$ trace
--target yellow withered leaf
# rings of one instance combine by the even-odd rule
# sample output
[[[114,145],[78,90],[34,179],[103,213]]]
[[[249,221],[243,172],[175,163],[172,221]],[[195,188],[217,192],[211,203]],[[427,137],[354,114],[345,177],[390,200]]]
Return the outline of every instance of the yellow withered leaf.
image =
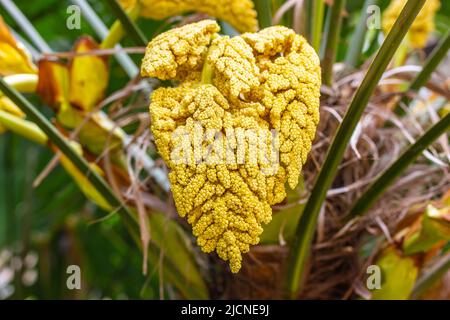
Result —
[[[417,222],[416,227],[412,226],[410,232],[405,237],[403,248],[405,254],[410,255],[428,251],[437,245],[447,243],[450,239],[450,219],[449,206],[444,206],[443,208],[439,209],[431,204],[428,204],[424,213]]]
[[[404,256],[392,246],[382,251],[376,261],[375,265],[379,266],[381,273],[381,287],[372,291],[372,300],[404,300],[409,298],[415,283],[418,273],[418,268],[413,258],[408,256]]]
[[[30,55],[26,49],[21,43],[17,42],[6,24],[0,15],[0,75],[4,76],[9,75],[21,73],[36,73],[36,66],[32,63]]]
[[[46,104],[55,110],[59,110],[61,104],[67,103],[68,99],[69,81],[69,74],[67,66],[61,62],[53,59],[46,58],[40,60],[38,64],[38,70],[39,78],[36,91]]]
[[[120,152],[123,145],[124,132],[118,127],[100,111],[91,112],[98,101],[102,98],[108,79],[105,61],[97,56],[78,56],[71,61],[70,67],[58,60],[46,58],[39,61],[39,80],[37,88],[37,92],[46,103],[56,112],[58,123],[70,130],[78,130],[77,136],[82,146],[97,156],[106,149],[110,150],[112,161],[120,165],[123,160]],[[85,37],[80,39],[75,47],[75,52],[85,52],[96,48],[96,44],[90,39]]]
[[[70,79],[69,86],[69,100],[71,104],[77,108],[87,111],[91,111],[103,97],[108,84],[108,79],[109,75],[107,59],[105,57],[96,55],[79,55],[73,57],[69,63],[69,75]],[[87,36],[80,38],[75,45],[73,51],[75,53],[85,53],[99,48],[97,43],[91,38]]]

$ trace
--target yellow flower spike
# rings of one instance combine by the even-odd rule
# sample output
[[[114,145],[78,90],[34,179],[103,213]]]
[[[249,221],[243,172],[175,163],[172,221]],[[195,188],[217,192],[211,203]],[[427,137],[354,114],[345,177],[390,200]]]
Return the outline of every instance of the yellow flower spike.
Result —
[[[222,87],[222,92],[231,99],[237,99],[239,94],[246,94],[256,88],[260,85],[259,78],[259,69],[256,63],[252,48],[248,45],[242,37],[236,37],[232,38],[226,37],[219,37],[213,41],[208,57],[208,63],[214,66],[215,75],[214,80],[215,87]]]
[[[109,75],[107,59],[103,56],[90,55],[73,57],[69,63],[69,73],[70,77],[69,94],[69,100],[72,105],[80,109],[87,111],[91,111],[95,106],[103,97],[108,84],[108,79]],[[87,36],[84,36],[79,39],[75,45],[73,51],[75,53],[81,53],[100,48],[93,39]]]
[[[227,22],[240,32],[249,32],[256,31],[258,27],[257,14],[254,8],[253,1],[249,0],[163,0],[120,0],[123,7],[128,10],[136,5],[137,1],[139,1],[141,8],[141,16],[157,20],[165,19],[169,17],[183,14],[189,12],[195,12],[204,13],[223,20]]]
[[[409,42],[412,48],[418,49],[423,48],[426,44],[430,34],[435,30],[435,25],[434,21],[435,15],[440,6],[440,0],[427,0],[416,18],[407,34]],[[382,21],[383,33],[388,34],[406,3],[408,0],[393,0],[389,6],[383,14]]]
[[[216,251],[219,257],[229,262],[232,272],[238,272],[242,262],[242,253],[248,252],[251,245],[256,245],[263,230],[262,225],[270,222],[272,214],[271,206],[284,200],[286,196],[285,185],[287,181],[292,189],[297,185],[300,171],[310,149],[319,119],[320,73],[319,60],[315,52],[303,38],[285,27],[272,27],[256,33],[249,33],[233,38],[218,36],[218,25],[210,19],[174,29],[162,34],[149,43],[141,68],[142,75],[182,81],[176,88],[160,88],[154,91],[150,108],[152,130],[159,153],[170,169],[169,178],[178,213],[191,224],[199,246],[206,252]],[[173,48],[179,42],[181,50]],[[190,46],[183,45],[185,40]]]
[[[200,72],[204,61],[204,56],[213,38],[219,32],[220,28],[216,22],[211,20],[205,20],[198,23],[192,24],[179,28],[175,28],[157,36],[148,45],[146,51],[141,67],[141,75],[148,77],[156,77],[163,80],[172,79],[184,79],[192,73],[196,71]]]
[[[34,64],[32,63],[30,55],[26,49],[21,43],[17,42],[6,24],[0,15],[0,75],[4,76],[9,75],[21,73],[30,73],[35,74],[37,70]]]

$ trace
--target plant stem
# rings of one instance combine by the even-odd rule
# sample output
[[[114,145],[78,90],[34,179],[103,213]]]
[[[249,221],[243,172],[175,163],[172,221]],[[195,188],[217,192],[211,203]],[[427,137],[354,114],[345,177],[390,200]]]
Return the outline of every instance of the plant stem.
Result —
[[[100,49],[107,49],[112,48],[121,41],[121,40],[126,34],[123,26],[120,20],[116,20],[111,27],[107,35],[103,40],[100,45]],[[139,15],[141,6],[137,1],[134,7],[127,11],[127,13],[131,20],[136,20]]]
[[[432,52],[427,59],[422,70],[417,75],[408,88],[407,92],[417,92],[421,87],[425,85],[430,78],[432,74],[437,67],[441,62],[447,55],[448,50],[450,49],[450,31],[448,31],[446,35],[442,39],[438,45]],[[409,105],[412,99],[408,95],[404,95],[400,101],[393,110],[397,113],[401,115],[402,113],[400,106],[401,104],[405,105]]]
[[[367,30],[368,9],[369,7],[378,3],[378,0],[365,0],[362,13],[354,32],[347,52],[345,61],[347,66],[352,68],[356,68],[359,64],[359,62],[363,47]]]
[[[123,26],[119,20],[116,20],[110,28],[108,33],[106,37],[104,38],[100,44],[100,49],[107,49],[112,48],[121,41],[121,40],[125,35],[125,31],[123,27]]]
[[[317,0],[313,1],[313,15],[314,17],[312,23],[312,30],[311,41],[313,48],[317,51],[315,52],[319,53],[321,40],[323,23],[324,19],[324,1],[322,0]]]
[[[208,56],[210,53],[213,47],[214,46],[210,46],[205,55],[204,60],[204,64],[202,68],[201,79],[201,83],[204,84],[212,84],[213,73],[214,71],[210,63],[208,63]]]
[[[98,16],[86,0],[71,0],[71,2],[77,5],[82,9],[82,13],[84,17],[89,24],[94,30],[97,35],[103,40],[108,34],[108,29],[101,19]],[[120,51],[114,54],[118,62],[130,78],[133,78],[139,74],[139,70],[133,61],[125,52]],[[119,49],[122,47],[118,44],[115,47]]]
[[[375,180],[354,205],[350,212],[350,217],[353,217],[364,214],[374,203],[394,180],[431,144],[444,133],[450,129],[450,113],[448,113],[435,124],[413,144],[387,169],[381,174]]]
[[[304,13],[305,11],[304,18],[304,22],[305,38],[309,41],[307,42],[312,43],[312,31],[313,27],[312,26],[314,22],[313,21],[313,2],[318,0],[304,0],[303,7]]]
[[[282,26],[292,27],[292,21],[293,15],[292,8],[286,11],[282,17],[280,22]],[[273,15],[275,15],[277,11],[281,8],[282,5],[286,3],[286,1],[284,0],[272,0],[272,7]]]
[[[123,26],[123,27],[127,32],[130,37],[137,46],[141,46],[145,47],[148,43],[147,39],[143,33],[131,18],[124,10],[119,3],[115,0],[106,0],[110,7],[113,12]]]
[[[118,212],[123,219],[126,226],[138,233],[140,231],[135,227],[137,226],[131,212],[125,207],[100,175],[91,168],[85,159],[80,156],[70,145],[57,129],[27,100],[18,92],[7,84],[1,77],[0,79],[0,90],[10,99],[27,115],[28,119],[36,124],[48,138],[65,156],[71,160],[78,170],[85,174],[88,179],[101,194]]]
[[[271,1],[269,0],[254,0],[255,7],[258,14],[258,18],[259,24],[260,29],[265,28],[271,26],[272,22]]]
[[[424,4],[426,0],[409,0],[386,38],[369,68],[361,84],[354,95],[347,112],[336,133],[327,154],[297,227],[295,237],[291,248],[285,285],[290,298],[295,298],[305,275],[305,267],[314,233],[318,216],[326,197],[326,193],[334,181],[338,168],[353,132],[366,106],[382,75],[413,21]]]
[[[342,11],[345,4],[345,0],[334,0],[333,6],[331,8],[329,12],[329,16],[327,17],[325,49],[324,50],[322,62],[322,75],[323,83],[328,86],[332,86],[333,74],[333,66],[335,62],[340,32],[342,21]]]

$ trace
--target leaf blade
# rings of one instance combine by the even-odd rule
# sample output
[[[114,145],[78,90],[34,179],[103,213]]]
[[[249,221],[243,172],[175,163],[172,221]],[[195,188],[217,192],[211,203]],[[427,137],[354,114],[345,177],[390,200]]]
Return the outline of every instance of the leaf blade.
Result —
[[[376,86],[397,48],[398,48],[408,29],[424,4],[426,0],[409,0],[400,15],[391,31],[383,43],[354,96],[346,114],[335,135],[311,193],[297,227],[296,234],[291,250],[286,277],[285,284],[289,297],[294,298],[297,294],[300,288],[300,283],[304,277],[304,270],[315,229],[316,222],[323,203],[326,197],[326,192],[331,186],[337,171],[338,167],[354,130]]]

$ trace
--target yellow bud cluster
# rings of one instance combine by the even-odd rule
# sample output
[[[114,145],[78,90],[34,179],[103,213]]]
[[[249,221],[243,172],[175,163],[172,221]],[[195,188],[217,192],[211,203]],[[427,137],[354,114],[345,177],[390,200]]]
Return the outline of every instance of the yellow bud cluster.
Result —
[[[146,76],[155,77],[163,80],[172,79],[178,79],[183,80],[193,72],[201,71],[207,49],[213,37],[220,29],[216,23],[209,20],[205,20],[182,28],[183,32],[179,32],[180,28],[173,29],[159,35],[152,40],[148,46],[141,67],[141,75]]]
[[[251,245],[256,245],[263,230],[262,225],[270,222],[272,214],[271,206],[284,200],[286,181],[292,189],[297,185],[300,172],[311,146],[319,119],[320,73],[319,59],[306,40],[288,28],[278,26],[265,29],[257,33],[248,33],[232,38],[217,35],[219,28],[214,21],[207,20],[174,29],[162,34],[149,43],[141,68],[142,75],[164,79],[177,79],[182,81],[176,88],[159,88],[152,93],[150,108],[152,130],[158,150],[170,170],[169,178],[178,213],[191,224],[199,246],[206,252],[216,251],[220,258],[230,263],[231,272],[238,272],[241,266],[242,254],[249,251]]]
[[[136,5],[136,1],[138,1],[141,8],[141,15],[144,17],[159,20],[189,12],[195,12],[204,13],[212,17],[216,17],[225,21],[241,32],[256,31],[258,27],[257,14],[254,8],[253,1],[249,0],[164,0],[120,0],[123,7],[130,8]]]

